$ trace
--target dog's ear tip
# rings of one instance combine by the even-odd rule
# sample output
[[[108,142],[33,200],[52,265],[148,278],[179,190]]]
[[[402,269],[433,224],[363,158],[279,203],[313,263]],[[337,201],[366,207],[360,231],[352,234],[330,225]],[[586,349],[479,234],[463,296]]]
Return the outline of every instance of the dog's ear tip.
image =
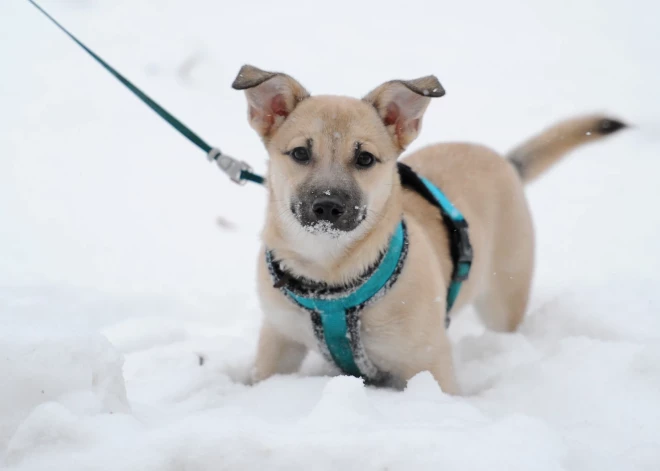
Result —
[[[438,82],[437,86],[432,89],[429,95],[430,97],[434,98],[438,98],[443,96],[447,93],[443,86]]]
[[[430,96],[428,97],[436,98],[444,96],[446,93],[446,91],[440,82],[438,78],[434,75],[429,75],[423,79],[421,79],[428,83],[424,89],[424,94]]]
[[[248,64],[244,64],[240,69],[231,86],[236,90],[245,90],[258,85],[277,74],[271,72],[267,72],[252,65]]]
[[[430,98],[435,98],[444,96],[446,92],[438,79],[435,75],[428,75],[417,79],[399,82],[412,91],[420,95]]]
[[[237,75],[232,83],[231,87],[236,90],[243,90],[248,87],[246,85],[248,81],[247,77],[254,68],[254,67],[248,64],[245,64],[241,66]]]

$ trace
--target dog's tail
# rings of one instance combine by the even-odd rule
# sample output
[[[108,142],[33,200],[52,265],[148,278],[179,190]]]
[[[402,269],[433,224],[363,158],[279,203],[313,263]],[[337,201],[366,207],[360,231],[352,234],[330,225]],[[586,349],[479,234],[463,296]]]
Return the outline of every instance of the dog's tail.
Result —
[[[545,130],[523,143],[508,154],[507,158],[517,170],[525,184],[533,180],[550,167],[556,163],[569,152],[580,145],[595,141],[627,127],[625,123],[609,117],[597,115],[589,115],[563,121]]]

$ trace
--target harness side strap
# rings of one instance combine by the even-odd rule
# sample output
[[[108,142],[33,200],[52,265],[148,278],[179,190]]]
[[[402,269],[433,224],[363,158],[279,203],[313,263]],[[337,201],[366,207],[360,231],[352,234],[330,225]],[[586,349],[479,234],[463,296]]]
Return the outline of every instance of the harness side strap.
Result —
[[[468,233],[468,225],[461,212],[457,209],[440,189],[427,179],[419,175],[410,167],[404,163],[398,162],[398,169],[402,185],[416,192],[431,204],[439,209],[448,232],[450,243],[450,253],[453,264],[452,276],[449,284],[446,302],[446,309],[447,315],[445,321],[447,328],[450,321],[449,312],[452,308],[458,296],[463,282],[468,278],[473,258],[473,252]]]
[[[222,154],[219,149],[213,148],[194,132],[143,92],[79,40],[58,22],[33,0],[27,0],[44,15],[57,27],[85,51],[98,63],[144,103],[148,106],[175,129],[207,154],[210,160],[216,161],[221,169],[231,177],[232,181],[242,184],[247,181],[263,184],[264,178],[254,173],[247,163],[239,161],[229,156]],[[221,157],[226,164],[223,166],[217,158]],[[227,164],[231,160],[231,165]]]

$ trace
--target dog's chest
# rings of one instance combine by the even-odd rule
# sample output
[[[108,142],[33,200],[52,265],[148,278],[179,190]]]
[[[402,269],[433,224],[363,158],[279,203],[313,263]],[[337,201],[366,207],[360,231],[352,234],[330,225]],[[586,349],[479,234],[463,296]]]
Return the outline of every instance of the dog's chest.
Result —
[[[309,313],[302,309],[292,304],[291,301],[282,296],[282,301],[272,308],[267,311],[267,316],[270,323],[285,336],[302,344],[311,349],[317,350],[318,344],[314,333],[313,324]]]
[[[393,319],[389,309],[383,309],[380,300],[358,312],[357,332],[352,335],[359,335],[360,354],[367,356],[385,370],[391,358],[392,346],[397,343],[397,338],[400,334]],[[318,330],[319,326],[314,324],[311,312],[295,304],[284,295],[277,293],[277,303],[270,303],[271,308],[266,311],[266,315],[270,324],[284,336],[302,344],[329,359],[329,352],[323,338],[323,332]]]

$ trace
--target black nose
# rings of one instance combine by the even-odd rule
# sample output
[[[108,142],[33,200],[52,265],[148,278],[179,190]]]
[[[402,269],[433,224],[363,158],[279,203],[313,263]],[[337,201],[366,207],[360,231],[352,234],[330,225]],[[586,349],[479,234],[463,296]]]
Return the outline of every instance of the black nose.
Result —
[[[346,207],[338,198],[329,196],[316,199],[312,206],[312,210],[317,221],[328,221],[334,223],[345,213]]]

